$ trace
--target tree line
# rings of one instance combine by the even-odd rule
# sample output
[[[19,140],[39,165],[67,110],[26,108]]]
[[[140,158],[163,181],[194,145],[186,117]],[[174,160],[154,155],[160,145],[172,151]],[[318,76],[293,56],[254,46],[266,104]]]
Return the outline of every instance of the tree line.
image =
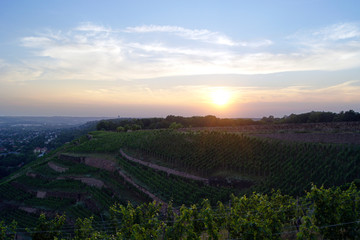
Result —
[[[119,131],[121,130],[125,131],[129,130],[148,129],[180,128],[185,127],[210,127],[233,126],[238,126],[258,124],[260,123],[252,119],[244,118],[238,118],[234,119],[226,118],[218,118],[212,115],[202,116],[185,117],[179,116],[170,115],[165,118],[141,118],[133,119],[129,118],[125,119],[121,118],[118,119],[102,120],[97,124],[97,130]]]
[[[271,115],[268,117],[263,117],[261,120],[262,123],[310,123],[333,122],[351,122],[360,121],[360,113],[353,110],[348,110],[350,111],[342,111],[338,113],[319,111],[312,111],[307,113],[297,114],[292,114],[288,116],[285,116],[281,118],[275,118],[275,117]]]
[[[121,131],[145,129],[183,128],[194,127],[226,127],[233,126],[231,127],[251,125],[269,124],[294,123],[311,123],[334,122],[341,122],[360,121],[360,113],[353,110],[343,111],[338,113],[319,111],[314,111],[298,114],[292,114],[281,118],[277,118],[271,115],[267,117],[264,117],[259,120],[255,120],[250,118],[219,118],[212,115],[187,117],[170,115],[165,118],[123,118],[104,120],[99,121],[97,125],[97,130],[117,131]]]

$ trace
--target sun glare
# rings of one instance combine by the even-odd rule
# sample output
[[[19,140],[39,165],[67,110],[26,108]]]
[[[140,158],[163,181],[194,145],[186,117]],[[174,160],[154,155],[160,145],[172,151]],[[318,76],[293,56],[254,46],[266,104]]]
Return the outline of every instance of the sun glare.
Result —
[[[215,105],[222,106],[226,105],[229,102],[230,98],[230,92],[224,89],[220,88],[213,91],[211,95],[212,101]]]

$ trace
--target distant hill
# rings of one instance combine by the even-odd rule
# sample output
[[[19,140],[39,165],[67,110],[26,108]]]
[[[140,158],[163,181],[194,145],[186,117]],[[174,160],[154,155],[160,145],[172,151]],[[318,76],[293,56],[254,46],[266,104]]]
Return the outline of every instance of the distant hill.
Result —
[[[290,114],[289,116],[285,116],[281,118],[277,118],[271,115],[267,117],[257,118],[219,118],[213,115],[201,116],[186,117],[170,115],[165,118],[126,118],[108,119],[100,121],[97,125],[97,130],[115,131],[119,129],[129,130],[148,129],[180,128],[203,127],[236,127],[252,125],[295,123],[297,124],[302,123],[319,123],[342,122],[356,122],[360,121],[360,113],[350,110],[348,111],[342,111],[339,113],[314,111],[306,113],[296,114]]]
[[[96,121],[104,119],[108,119],[104,117],[70,117],[56,116],[52,117],[22,116],[0,116],[0,128],[3,127],[39,127],[43,128],[45,127],[60,128],[71,127],[80,125],[84,124],[88,122]]]

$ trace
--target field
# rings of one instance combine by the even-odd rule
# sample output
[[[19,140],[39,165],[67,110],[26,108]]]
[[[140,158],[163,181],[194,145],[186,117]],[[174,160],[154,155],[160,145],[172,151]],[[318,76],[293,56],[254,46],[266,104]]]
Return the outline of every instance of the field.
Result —
[[[0,182],[0,208],[2,219],[8,222],[15,218],[23,228],[29,219],[33,222],[42,211],[49,217],[54,217],[58,213],[68,215],[67,224],[73,224],[78,217],[95,216],[95,221],[106,221],[110,219],[109,207],[116,203],[125,204],[130,201],[134,206],[155,200],[163,205],[163,212],[171,201],[176,210],[183,205],[189,207],[193,204],[201,204],[204,198],[209,199],[210,206],[216,206],[218,201],[228,204],[232,193],[237,196],[250,195],[255,191],[259,193],[271,193],[273,189],[280,189],[283,193],[301,197],[311,189],[311,183],[327,187],[340,186],[359,179],[360,171],[360,154],[359,133],[360,125],[356,123],[338,123],[334,124],[283,124],[220,128],[198,128],[174,130],[148,130],[128,132],[114,132],[100,131],[92,132],[63,146],[45,157],[31,163],[18,172]]]
[[[359,146],[353,139],[359,139],[359,123],[336,123],[334,124],[294,124],[262,126],[251,126],[232,128],[207,128],[185,129],[178,131],[155,130],[151,131],[141,131],[126,133],[96,132],[92,141],[77,145],[72,151],[85,152],[95,148],[99,152],[117,153],[120,148],[138,158],[193,174],[211,179],[221,178],[219,182],[225,178],[227,182],[248,181],[254,183],[252,189],[267,191],[273,188],[279,188],[285,192],[293,194],[303,194],[305,189],[309,188],[311,182],[321,185],[330,186],[343,184],[358,178],[359,170]],[[341,139],[342,143],[335,141],[328,143],[316,142],[316,137],[309,136],[325,137],[328,141]],[[292,141],[273,139],[279,135],[286,139],[290,136],[297,136]],[[349,135],[354,138],[345,138]]]
[[[243,133],[255,136],[276,139],[292,142],[302,142],[325,143],[352,144],[360,144],[360,122],[334,122],[332,123],[313,123],[291,124],[253,125],[255,126],[230,127],[223,127],[201,128],[191,128],[190,131],[199,131],[203,130],[236,133]],[[190,129],[184,129],[184,131],[188,131]]]

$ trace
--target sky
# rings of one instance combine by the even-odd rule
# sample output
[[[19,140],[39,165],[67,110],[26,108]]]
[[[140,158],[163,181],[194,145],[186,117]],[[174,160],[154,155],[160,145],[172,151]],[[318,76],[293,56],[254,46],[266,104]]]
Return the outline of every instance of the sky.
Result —
[[[337,112],[351,110],[360,111],[360,1],[304,0],[299,1],[277,0],[225,0],[183,0],[179,1],[137,0],[127,1],[97,0],[42,0],[0,0],[0,116],[81,116],[132,117],[164,117],[168,115],[195,116],[214,115],[220,117],[232,118],[273,116],[280,117],[287,115],[312,111],[328,111]]]

